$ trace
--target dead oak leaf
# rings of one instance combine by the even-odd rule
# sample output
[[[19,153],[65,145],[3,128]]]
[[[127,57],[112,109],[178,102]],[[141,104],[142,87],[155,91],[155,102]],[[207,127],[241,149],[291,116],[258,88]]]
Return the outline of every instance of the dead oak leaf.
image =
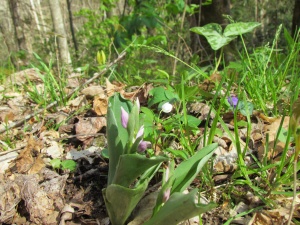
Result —
[[[44,168],[44,164],[41,159],[37,160],[40,154],[40,150],[42,146],[42,143],[34,139],[31,135],[28,139],[26,147],[21,151],[19,155],[15,160],[15,165],[18,172],[23,174],[29,172],[30,170],[30,173],[38,172],[38,169]]]
[[[84,143],[84,145],[88,145],[93,138],[93,135],[97,133],[105,126],[106,126],[106,118],[102,117],[90,117],[88,118],[79,118],[78,124],[77,122],[75,125],[75,129],[77,137],[77,139],[78,139]]]
[[[96,113],[98,116],[102,116],[107,114],[108,101],[107,98],[103,98],[98,96],[95,96],[93,102],[93,109]]]
[[[258,155],[260,160],[265,156],[269,159],[273,157],[280,156],[286,144],[278,140],[276,143],[276,146],[274,146],[275,140],[277,136],[277,133],[279,129],[281,122],[282,118],[277,118],[272,120],[271,120],[271,124],[268,124],[263,127],[263,131],[266,137],[266,134],[270,135],[269,136],[268,143],[266,143],[266,138],[263,138],[262,143],[264,144],[258,147]],[[282,126],[281,130],[282,129],[288,130],[290,117],[289,119],[288,115],[286,118],[285,116]],[[266,144],[268,147],[268,149],[265,149]]]
[[[112,96],[115,92],[122,92],[122,90],[124,90],[125,85],[121,83],[116,83],[112,84],[107,78],[106,81],[106,92],[108,97]]]
[[[81,93],[88,97],[91,97],[98,96],[102,98],[105,98],[106,97],[104,89],[103,90],[102,86],[90,86],[86,88],[84,88],[81,92]]]

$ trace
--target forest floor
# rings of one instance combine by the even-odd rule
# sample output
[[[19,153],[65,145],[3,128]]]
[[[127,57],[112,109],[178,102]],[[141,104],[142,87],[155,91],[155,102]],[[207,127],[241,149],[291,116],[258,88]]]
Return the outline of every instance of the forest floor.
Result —
[[[146,84],[129,90],[125,85],[118,83],[111,83],[107,80],[105,85],[100,86],[95,80],[78,92],[76,97],[67,102],[65,106],[54,105],[46,110],[40,111],[43,106],[37,104],[24,88],[29,81],[42,90],[44,84],[34,69],[29,69],[11,75],[1,87],[0,127],[1,133],[0,140],[0,223],[5,224],[65,224],[69,225],[82,224],[90,225],[95,224],[110,224],[102,194],[102,189],[106,187],[109,161],[101,152],[106,146],[106,124],[107,98],[116,92],[120,92],[126,98],[132,100],[139,96],[141,105],[146,106],[152,84]],[[271,208],[249,186],[235,183],[232,177],[238,168],[236,163],[237,159],[237,151],[229,137],[225,136],[215,136],[213,141],[219,145],[214,158],[213,178],[214,186],[208,190],[203,192],[204,197],[219,204],[218,207],[202,215],[200,220],[196,217],[181,224],[208,224],[212,225],[227,224],[285,224],[288,219],[293,196],[275,195],[268,195],[275,207]],[[250,150],[245,157],[245,162],[250,166],[255,164],[254,157],[259,160],[266,158],[275,162],[280,158],[285,144],[279,141],[273,145],[277,134],[278,126],[288,131],[289,117],[281,118],[272,118],[255,111],[251,117],[252,129],[249,133],[242,125],[239,130],[240,142],[245,145],[247,132],[251,135]],[[188,112],[205,121],[210,106],[202,101],[188,105]],[[138,208],[148,206],[147,212],[151,211],[151,196],[160,188],[159,177],[154,177],[145,196],[150,198]],[[80,74],[73,73],[68,78],[69,93],[87,80],[80,79]],[[221,115],[228,128],[233,132],[233,112],[228,112]],[[268,188],[264,180],[254,174],[250,177],[260,189]],[[131,225],[143,223],[134,222],[139,212],[135,211],[129,220]],[[201,181],[198,177],[192,184],[193,187],[201,186]],[[299,217],[299,202],[296,203],[295,218]],[[199,126],[200,136],[203,135],[204,126],[202,122]],[[271,148],[267,157],[264,151],[266,144]],[[270,181],[274,175],[272,171],[266,175]],[[72,170],[72,161],[76,161],[76,168]],[[292,156],[292,150],[289,150],[287,157]],[[200,84],[199,88],[210,90]],[[207,80],[212,86],[215,82]],[[242,115],[240,121],[245,119]]]

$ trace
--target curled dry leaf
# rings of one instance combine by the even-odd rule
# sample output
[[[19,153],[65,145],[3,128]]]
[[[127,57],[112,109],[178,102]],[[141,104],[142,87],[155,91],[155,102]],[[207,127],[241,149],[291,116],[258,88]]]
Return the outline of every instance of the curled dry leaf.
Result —
[[[192,103],[188,108],[190,112],[195,114],[199,114],[198,119],[202,120],[206,120],[208,116],[210,109],[210,108],[207,104],[199,102],[194,102],[196,103]],[[216,113],[212,112],[210,114],[210,119],[214,119]]]
[[[0,223],[13,224],[13,217],[14,219],[16,212],[17,214],[17,206],[21,200],[21,190],[18,185],[14,182],[3,176],[0,176]]]
[[[19,155],[15,160],[15,165],[18,172],[19,173],[28,173],[28,172],[32,173],[39,172],[36,170],[43,168],[44,164],[42,160],[41,161],[40,150],[43,144],[39,141],[36,141],[31,135],[28,139],[26,147],[21,151]]]
[[[106,127],[106,118],[102,117],[90,117],[88,118],[80,118],[78,122],[78,123],[75,124],[76,135],[78,135],[77,138],[78,139],[83,142],[86,147],[93,139],[93,135],[100,131],[105,125]]]
[[[282,118],[275,118],[277,119],[270,120],[268,121],[272,121],[271,124],[268,124],[263,127],[263,130],[264,134],[269,134],[269,141],[270,142],[266,143],[266,139],[265,136],[262,140],[262,144],[258,149],[258,156],[261,161],[265,156],[269,159],[279,157],[283,150],[284,150],[285,144],[285,143],[279,140],[276,142],[276,146],[274,146],[274,145]],[[283,130],[283,129],[287,131],[289,126],[289,122],[290,118],[288,116],[284,118],[283,124],[281,130]],[[265,149],[266,144],[269,144],[268,145],[268,149]],[[277,158],[276,160],[280,160],[281,159]]]
[[[67,220],[71,220],[73,217],[74,212],[75,212],[74,208],[73,208],[69,205],[67,205],[69,204],[65,205],[61,212],[62,215],[61,216],[59,225],[65,225]]]
[[[116,83],[112,84],[107,78],[106,80],[106,89],[107,97],[113,96],[112,95],[116,92],[122,92],[122,90],[124,90],[125,85],[120,83]]]
[[[83,94],[82,96],[78,96],[78,97],[70,101],[69,101],[67,105],[72,109],[70,110],[77,110],[77,109],[82,107],[86,105],[88,103],[86,98]]]
[[[106,98],[105,92],[103,88],[100,86],[90,86],[86,88],[84,88],[81,92],[81,93],[88,97],[92,97],[97,96],[101,98]]]
[[[18,156],[18,153],[16,152],[10,152],[4,155],[0,156],[0,160],[1,164],[0,165],[0,174],[6,173],[4,172],[8,169],[11,162],[12,161]]]
[[[61,158],[62,155],[64,151],[62,144],[54,140],[59,138],[59,132],[58,132],[54,130],[44,130],[40,135],[40,139],[42,139],[44,144],[44,148],[41,151],[41,152],[46,154],[52,158]]]
[[[21,86],[27,82],[29,80],[32,82],[40,82],[42,81],[37,70],[33,68],[29,68],[12,74],[6,79],[5,86],[12,84]]]
[[[102,116],[107,114],[107,110],[108,104],[107,98],[104,97],[104,98],[97,96],[96,96],[93,101],[93,109],[96,113],[98,116]]]
[[[38,224],[53,225],[58,223],[60,211],[64,205],[63,202],[63,189],[68,175],[60,176],[58,174],[54,175],[52,173],[56,173],[45,168],[40,175],[36,174],[28,175],[20,175],[16,176],[15,182],[17,183],[22,191],[21,193],[21,197],[25,204],[27,210],[30,216],[31,222]],[[51,180],[47,180],[46,175],[50,173]]]
[[[15,115],[14,110],[7,106],[3,106],[1,107],[0,108],[0,122],[8,123],[6,122],[10,121],[13,121],[15,117]]]
[[[79,159],[83,158],[87,160],[90,164],[92,164],[94,160],[94,157],[89,157],[92,155],[98,154],[99,156],[101,155],[101,151],[99,147],[91,146],[90,148],[83,150],[79,151],[75,150],[70,150],[66,155],[66,159],[78,160]]]

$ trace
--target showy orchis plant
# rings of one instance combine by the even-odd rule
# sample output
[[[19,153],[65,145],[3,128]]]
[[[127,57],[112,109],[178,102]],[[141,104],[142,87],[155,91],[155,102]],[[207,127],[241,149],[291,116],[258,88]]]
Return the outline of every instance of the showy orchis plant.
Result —
[[[110,97],[107,117],[107,132],[109,163],[108,184],[107,188],[103,189],[103,193],[104,199],[112,225],[123,225],[143,195],[147,188],[149,181],[157,171],[163,161],[170,161],[167,157],[157,156],[148,158],[144,152],[149,143],[143,140],[144,127],[142,117],[139,113],[140,107],[138,100],[133,104],[129,101],[121,97],[119,93]],[[162,187],[157,199],[156,206],[154,207],[153,214],[145,224],[150,225],[162,225],[167,224],[172,225],[207,211],[215,207],[215,203],[202,204],[197,202],[195,199],[198,193],[196,188],[188,194],[181,193],[188,188],[206,162],[209,160],[218,144],[213,144],[207,146],[182,163],[175,169],[175,163],[172,159],[168,164],[165,174]],[[172,105],[166,104],[163,110],[171,111]]]
[[[108,146],[109,164],[108,183],[107,188],[103,189],[103,194],[108,214],[113,225],[123,225],[143,195],[148,186],[148,183],[158,169],[161,163],[167,160],[167,158],[160,156],[148,158],[142,153],[146,148],[148,143],[143,141],[143,134],[144,130],[143,121],[140,117],[139,112],[140,107],[138,99],[133,105],[130,101],[123,99],[120,94],[115,94],[114,96],[110,97],[107,118],[107,134]]]

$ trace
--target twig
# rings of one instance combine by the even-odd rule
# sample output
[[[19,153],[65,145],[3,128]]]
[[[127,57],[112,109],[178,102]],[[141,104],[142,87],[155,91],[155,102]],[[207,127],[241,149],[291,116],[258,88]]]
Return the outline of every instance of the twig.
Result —
[[[122,52],[114,61],[107,65],[107,67],[103,69],[100,73],[97,73],[90,79],[83,84],[76,88],[70,93],[66,96],[66,99],[69,99],[72,95],[78,91],[83,87],[86,85],[90,84],[92,81],[96,79],[100,76],[106,73],[111,67],[122,59],[126,54],[126,52]],[[1,129],[0,128],[0,133],[2,133],[10,129],[20,126],[26,121],[30,119],[36,115],[42,113],[42,112],[47,110],[58,104],[58,101],[53,101],[55,102],[50,103],[46,108],[40,109],[33,113],[26,116],[25,117],[25,118],[19,121],[12,123]]]

